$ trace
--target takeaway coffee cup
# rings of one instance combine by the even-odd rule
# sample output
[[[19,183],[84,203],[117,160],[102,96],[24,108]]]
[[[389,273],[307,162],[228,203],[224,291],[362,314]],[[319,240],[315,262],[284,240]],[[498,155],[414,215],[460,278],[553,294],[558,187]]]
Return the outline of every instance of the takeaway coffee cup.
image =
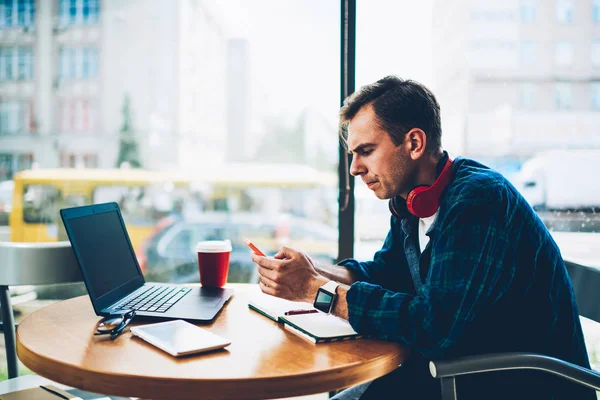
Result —
[[[230,254],[232,250],[231,242],[227,239],[222,241],[205,241],[199,242],[196,247],[201,286],[212,287],[224,287],[227,281],[230,258]]]

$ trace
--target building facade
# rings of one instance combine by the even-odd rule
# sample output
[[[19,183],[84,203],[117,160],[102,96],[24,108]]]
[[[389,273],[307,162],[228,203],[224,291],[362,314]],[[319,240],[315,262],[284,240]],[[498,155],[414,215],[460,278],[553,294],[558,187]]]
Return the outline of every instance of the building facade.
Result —
[[[225,137],[225,117],[226,95],[225,75],[227,40],[218,22],[203,2],[196,0],[168,1],[150,0],[1,0],[0,5],[0,179],[10,179],[15,171],[32,167],[116,167],[119,148],[119,132],[124,123],[123,106],[128,98],[130,121],[138,144],[142,165],[147,169],[177,170],[198,168],[200,160],[190,155],[196,150],[209,153],[216,161],[224,157],[224,143],[216,143],[212,151],[205,146],[214,137]]]
[[[441,104],[445,146],[458,153],[474,157],[525,159],[542,150],[556,148],[579,148],[600,147],[600,0],[436,0],[434,4],[433,27],[433,51],[435,91]]]

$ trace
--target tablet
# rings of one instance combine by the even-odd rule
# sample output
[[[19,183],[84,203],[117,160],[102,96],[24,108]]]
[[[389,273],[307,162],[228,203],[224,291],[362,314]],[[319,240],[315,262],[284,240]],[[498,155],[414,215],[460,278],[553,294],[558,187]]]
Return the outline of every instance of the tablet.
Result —
[[[151,344],[174,356],[180,356],[220,349],[230,345],[231,342],[217,335],[183,320],[174,320],[170,321],[139,326],[135,326],[130,329],[133,335],[137,336]]]

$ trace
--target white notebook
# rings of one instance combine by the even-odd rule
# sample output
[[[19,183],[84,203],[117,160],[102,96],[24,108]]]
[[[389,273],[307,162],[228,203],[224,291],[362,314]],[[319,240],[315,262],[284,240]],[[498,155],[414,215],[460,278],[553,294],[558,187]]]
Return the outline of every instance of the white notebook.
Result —
[[[302,302],[294,302],[260,293],[252,297],[248,304],[250,308],[275,321],[284,323],[284,328],[289,331],[313,343],[317,343],[337,341],[361,338],[362,336],[358,334],[346,320],[337,317],[320,311],[303,314],[289,315],[285,315],[285,312],[301,310],[315,310],[311,304]]]

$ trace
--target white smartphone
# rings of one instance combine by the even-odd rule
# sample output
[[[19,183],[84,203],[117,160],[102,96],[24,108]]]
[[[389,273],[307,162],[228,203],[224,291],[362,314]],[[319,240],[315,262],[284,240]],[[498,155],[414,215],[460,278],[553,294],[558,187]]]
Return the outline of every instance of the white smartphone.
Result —
[[[181,356],[190,354],[210,351],[223,348],[231,344],[231,342],[217,335],[183,320],[173,320],[170,321],[131,327],[131,331],[133,335],[137,336],[151,344],[174,356]]]

